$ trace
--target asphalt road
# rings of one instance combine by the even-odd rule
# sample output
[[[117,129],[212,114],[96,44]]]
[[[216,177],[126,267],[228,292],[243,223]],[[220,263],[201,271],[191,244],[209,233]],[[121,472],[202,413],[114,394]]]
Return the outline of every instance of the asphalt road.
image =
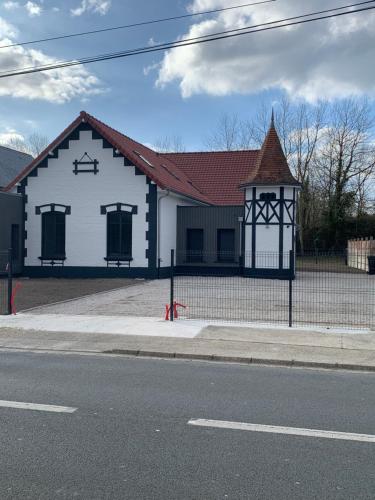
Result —
[[[375,443],[192,426],[187,424],[190,419],[210,419],[375,435],[375,375],[206,363],[199,362],[141,359],[128,359],[124,357],[15,353],[2,353],[0,357],[0,400],[73,407],[75,413],[56,413],[0,406],[1,451],[0,456],[0,499],[7,499],[206,499],[325,499],[375,499]]]

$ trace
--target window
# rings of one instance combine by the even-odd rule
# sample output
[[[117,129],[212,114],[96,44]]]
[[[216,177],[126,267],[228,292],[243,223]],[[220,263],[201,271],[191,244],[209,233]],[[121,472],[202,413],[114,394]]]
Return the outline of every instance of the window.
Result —
[[[124,211],[107,212],[107,259],[131,259],[132,255],[132,213]]]
[[[12,255],[13,261],[17,261],[19,258],[19,248],[20,244],[19,233],[19,225],[17,224],[12,224],[11,227],[11,241]]]
[[[261,193],[260,196],[260,200],[263,201],[273,201],[277,199],[276,197],[276,193],[272,192],[270,193]]]
[[[66,256],[65,251],[65,213],[61,212],[51,211],[42,213],[42,260],[64,260]]]
[[[217,229],[217,258],[219,262],[234,262],[235,254],[235,229]]]
[[[203,229],[187,229],[186,254],[187,252],[186,258],[187,262],[192,262],[190,263],[199,262],[203,262],[204,237]]]

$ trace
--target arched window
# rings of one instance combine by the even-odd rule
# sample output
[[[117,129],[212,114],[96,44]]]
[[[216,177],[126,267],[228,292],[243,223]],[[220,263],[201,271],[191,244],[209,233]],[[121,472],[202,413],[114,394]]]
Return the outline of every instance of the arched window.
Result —
[[[64,212],[51,211],[42,213],[42,254],[41,258],[44,260],[63,260],[66,258],[65,241],[66,227],[65,220],[66,216]]]
[[[130,267],[130,261],[132,261],[132,227],[133,225],[132,216],[137,214],[138,212],[137,206],[118,202],[116,203],[101,206],[100,209],[102,215],[106,215],[107,221],[107,255],[105,258],[108,266],[111,261],[117,261],[116,265],[120,266],[122,261],[126,262]]]
[[[71,207],[65,205],[52,203],[35,207],[35,211],[36,215],[41,215],[41,255],[39,258],[42,262],[42,266],[44,261],[51,261],[51,265],[59,264],[54,261],[61,261],[62,266],[66,258],[65,239],[66,241],[66,215],[70,215],[71,211]]]
[[[132,255],[132,213],[124,211],[115,211],[107,213],[107,259],[131,259]]]

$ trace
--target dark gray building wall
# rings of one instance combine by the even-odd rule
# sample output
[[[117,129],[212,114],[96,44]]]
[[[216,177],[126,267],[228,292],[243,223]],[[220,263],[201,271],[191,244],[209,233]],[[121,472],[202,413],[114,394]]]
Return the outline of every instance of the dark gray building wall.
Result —
[[[235,229],[235,258],[233,263],[225,263],[226,267],[234,266],[238,266],[241,252],[242,230],[242,218],[244,214],[244,206],[211,206],[207,207],[203,206],[197,206],[195,207],[177,207],[177,243],[176,264],[179,266],[189,265],[200,266],[213,266],[222,267],[224,264],[218,261],[217,236],[218,229]],[[204,257],[202,263],[190,264],[186,262],[187,229],[203,229],[204,239]]]
[[[3,268],[7,261],[6,254],[7,250],[12,246],[12,225],[14,225],[13,231],[17,230],[16,226],[18,226],[18,249],[16,249],[16,256],[18,253],[18,258],[13,261],[13,269],[16,274],[22,272],[24,239],[23,236],[23,199],[21,195],[2,192],[0,192],[0,251],[1,257],[0,259],[1,273],[6,272]]]

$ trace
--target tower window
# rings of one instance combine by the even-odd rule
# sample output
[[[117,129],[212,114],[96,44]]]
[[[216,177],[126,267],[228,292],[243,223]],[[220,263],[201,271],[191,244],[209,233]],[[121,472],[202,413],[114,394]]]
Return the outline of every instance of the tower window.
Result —
[[[275,201],[277,199],[276,194],[277,193],[272,192],[270,193],[261,193],[259,199],[262,201]]]

